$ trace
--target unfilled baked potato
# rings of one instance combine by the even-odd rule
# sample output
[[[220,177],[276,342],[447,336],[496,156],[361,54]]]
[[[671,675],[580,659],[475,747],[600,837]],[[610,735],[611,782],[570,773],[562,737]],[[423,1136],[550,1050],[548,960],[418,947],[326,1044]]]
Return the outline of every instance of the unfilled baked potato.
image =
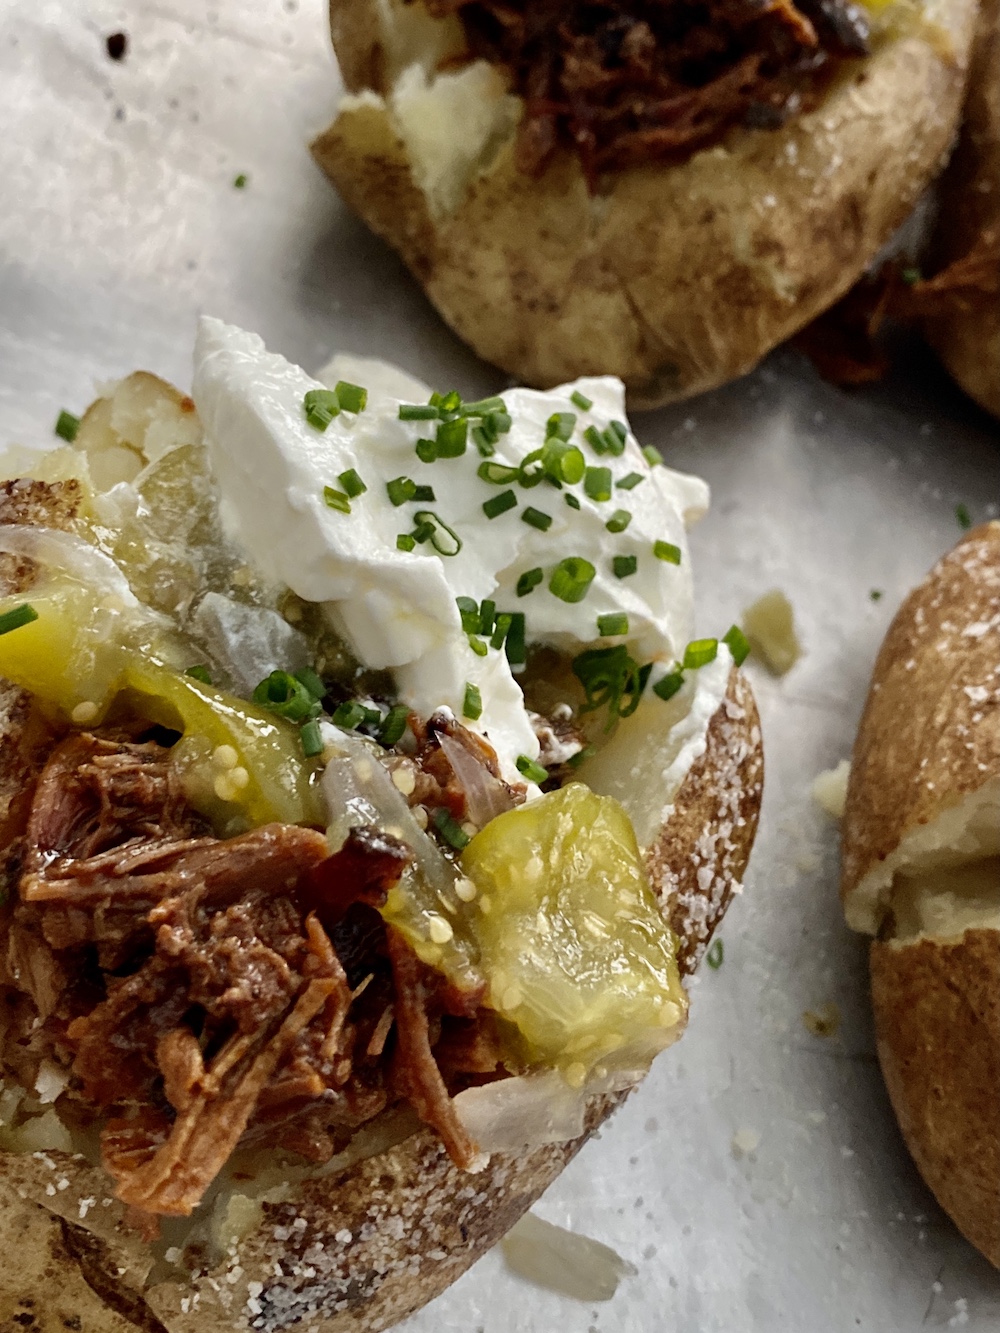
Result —
[[[901,607],[880,650],[854,752],[843,825],[843,903],[849,926],[874,936],[870,964],[878,1053],[890,1097],[907,1145],[928,1185],[966,1237],[1000,1267],[1000,854],[1000,523],[992,522],[971,532],[941,560]]]
[[[576,154],[560,147],[537,180],[517,168],[515,138],[523,108],[495,67],[482,60],[453,71],[463,38],[458,19],[435,20],[417,3],[400,0],[332,0],[333,39],[347,89],[333,125],[313,143],[313,154],[352,210],[400,253],[444,318],[480,355],[533,386],[549,386],[586,373],[612,373],[624,379],[633,405],[647,407],[686,397],[739,376],[849,290],[947,157],[958,120],[976,0],[871,6],[882,29],[867,59],[846,61],[816,107],[775,129],[737,129],[678,164],[649,163],[605,172],[593,193]]]
[[[203,1333],[255,1329],[273,1333],[306,1327],[324,1333],[385,1329],[442,1291],[504,1233],[543,1191],[628,1093],[617,1091],[590,1099],[581,1136],[522,1152],[494,1154],[485,1170],[472,1175],[453,1165],[436,1135],[396,1107],[369,1123],[323,1170],[285,1174],[268,1161],[222,1182],[190,1233],[171,1220],[151,1248],[96,1159],[93,1139],[73,1137],[49,1104],[6,1139],[0,1155],[0,1237],[25,1258],[0,1270],[0,1332],[15,1333],[34,1315],[47,1333],[72,1306],[87,1333]],[[629,807],[663,911],[680,937],[681,971],[692,972],[744,871],[756,827],[763,776],[759,720],[749,687],[734,666],[715,715],[670,736],[636,716],[623,722],[607,752],[587,760],[587,780],[594,789],[614,793]],[[149,375],[134,375],[84,416],[75,450],[60,450],[43,467],[44,481],[7,483],[0,498],[0,531],[9,523],[71,532],[81,515],[89,485],[98,490],[137,473],[154,456],[196,446],[200,430],[191,400]],[[44,738],[31,724],[27,696],[8,684],[0,695],[0,823],[10,837]],[[663,787],[678,745],[690,747],[691,761],[679,790]],[[19,589],[32,571],[5,555],[0,575]],[[41,1292],[60,1291],[59,1304],[40,1309]],[[0,1125],[6,1112],[0,1083]],[[177,578],[198,577],[182,567]]]

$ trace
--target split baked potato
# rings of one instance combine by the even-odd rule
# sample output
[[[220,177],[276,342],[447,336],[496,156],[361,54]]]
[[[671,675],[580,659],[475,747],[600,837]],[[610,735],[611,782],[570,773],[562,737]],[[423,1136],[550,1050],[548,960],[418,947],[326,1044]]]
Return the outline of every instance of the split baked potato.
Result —
[[[698,393],[740,375],[847,292],[905,216],[949,153],[960,111],[976,0],[919,0],[871,4],[871,54],[839,61],[809,110],[793,115],[794,101],[785,102],[777,129],[735,125],[682,159],[585,169],[577,152],[561,141],[537,176],[518,168],[518,130],[526,107],[499,66],[481,58],[466,64],[459,5],[400,0],[332,0],[333,39],[347,90],[332,126],[313,143],[313,154],[352,210],[400,253],[446,321],[478,354],[530,385],[549,386],[586,373],[612,373],[625,380],[633,406],[650,407]]]

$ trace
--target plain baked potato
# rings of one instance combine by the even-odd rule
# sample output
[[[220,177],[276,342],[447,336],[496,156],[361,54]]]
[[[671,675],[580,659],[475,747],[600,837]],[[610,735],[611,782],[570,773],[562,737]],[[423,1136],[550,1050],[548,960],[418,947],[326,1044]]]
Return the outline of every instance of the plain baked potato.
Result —
[[[843,903],[849,926],[874,936],[870,964],[878,1053],[890,1097],[908,1147],[931,1190],[965,1235],[997,1266],[1000,1261],[1000,853],[1000,522],[977,527],[941,560],[901,607],[879,653],[854,752],[843,824]]]
[[[30,1317],[45,1331],[77,1326],[87,1333],[205,1333],[209,1331],[314,1329],[326,1333],[384,1329],[438,1294],[506,1232],[628,1093],[617,1092],[591,1099],[581,1137],[518,1153],[495,1154],[483,1172],[471,1175],[453,1165],[436,1135],[396,1108],[373,1121],[326,1168],[289,1179],[268,1163],[259,1179],[230,1178],[208,1204],[182,1270],[180,1256],[190,1237],[171,1222],[153,1250],[136,1230],[88,1142],[74,1140],[50,1106],[23,1129],[15,1150],[0,1151],[0,1236],[25,1259],[0,1271],[0,1333],[17,1333]],[[615,733],[629,753],[628,781],[611,750],[588,761],[588,782],[629,801],[664,912],[680,936],[681,971],[692,972],[742,876],[753,840],[761,795],[762,753],[757,711],[745,678],[732,667],[723,701],[712,716],[674,736],[672,753],[664,753],[665,737],[634,716]],[[106,484],[141,467],[149,453],[195,440],[199,426],[191,402],[151,375],[135,375],[87,412],[77,442],[89,459],[91,479],[104,468]],[[72,450],[60,450],[42,469],[46,480],[7,484],[0,499],[0,525],[10,522],[69,530],[84,498]],[[0,694],[0,822],[8,828],[24,792],[39,737],[28,725],[27,697],[7,684]],[[680,744],[690,747],[691,761],[679,790],[665,789],[663,780]],[[3,578],[18,581],[25,571],[3,565]]]
[[[477,353],[528,384],[547,387],[586,373],[612,373],[625,380],[633,406],[651,407],[708,389],[750,370],[769,350],[804,326],[851,287],[944,163],[958,120],[976,0],[935,0],[901,7],[867,60],[846,63],[816,109],[769,130],[738,129],[678,165],[644,165],[610,172],[591,195],[577,156],[562,148],[537,181],[515,165],[514,138],[522,106],[486,61],[436,75],[437,66],[462,50],[457,19],[440,22],[403,0],[332,0],[333,37],[348,92],[331,127],[314,141],[313,154],[352,210],[402,255],[445,320]]]

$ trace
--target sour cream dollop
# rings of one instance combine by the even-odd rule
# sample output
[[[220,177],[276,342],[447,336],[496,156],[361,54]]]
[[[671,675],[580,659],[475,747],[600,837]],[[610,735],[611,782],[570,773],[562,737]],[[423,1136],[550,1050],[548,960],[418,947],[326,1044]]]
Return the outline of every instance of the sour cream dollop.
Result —
[[[483,714],[468,724],[488,737],[509,780],[518,780],[517,758],[538,756],[538,745],[515,675],[502,648],[476,654],[462,625],[456,598],[494,601],[498,612],[525,612],[527,641],[548,643],[570,654],[600,643],[626,642],[637,661],[654,663],[653,680],[681,657],[693,630],[693,595],[685,529],[708,509],[708,487],[703,481],[662,466],[651,467],[630,430],[620,456],[597,455],[583,437],[588,425],[603,431],[613,421],[626,422],[623,384],[613,377],[585,378],[545,393],[517,387],[502,394],[512,427],[496,441],[494,463],[515,467],[544,444],[548,419],[558,412],[576,415],[571,442],[584,452],[588,466],[609,468],[614,482],[638,472],[643,480],[631,489],[613,488],[610,501],[592,500],[583,486],[492,485],[477,475],[482,459],[471,440],[464,455],[423,463],[414,451],[418,440],[434,433],[435,422],[399,420],[399,390],[415,381],[384,376],[361,413],[342,412],[321,432],[306,421],[305,393],[325,386],[265,347],[258,335],[203,317],[196,346],[193,396],[204,426],[225,525],[265,574],[307,600],[321,604],[360,662],[393,671],[401,699],[425,718],[444,705],[462,718],[467,684],[479,688]],[[432,510],[462,543],[456,555],[440,555],[428,541],[407,552],[396,547],[399,536],[413,531],[420,510]],[[582,601],[568,603],[548,587],[555,566],[570,556],[588,560],[597,572]],[[341,489],[340,473],[355,470],[368,489],[351,501],[349,514],[328,507],[323,488]],[[433,489],[434,500],[392,504],[386,484],[401,476]],[[622,611],[629,617],[626,639],[601,640],[597,617]],[[482,505],[505,489],[514,490],[516,506],[489,520]],[[516,596],[520,575],[540,567],[544,578],[527,596]],[[636,556],[636,573],[621,579],[614,573],[614,556]],[[653,554],[657,541],[679,548],[680,564],[668,563]],[[606,524],[617,508],[632,515],[624,532],[611,532]],[[528,506],[552,518],[545,532],[522,518]],[[586,411],[571,401],[574,391],[593,403]]]

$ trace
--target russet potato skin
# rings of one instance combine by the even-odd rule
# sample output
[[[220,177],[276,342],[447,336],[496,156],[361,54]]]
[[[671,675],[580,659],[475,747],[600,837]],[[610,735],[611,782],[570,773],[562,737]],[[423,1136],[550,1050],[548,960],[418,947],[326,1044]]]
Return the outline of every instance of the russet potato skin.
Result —
[[[313,144],[313,154],[351,209],[402,255],[445,320],[480,355],[528,384],[546,388],[585,374],[616,374],[625,381],[634,407],[652,407],[709,389],[749,371],[768,351],[817,316],[851,287],[942,165],[951,146],[962,98],[976,0],[953,0],[948,35],[917,31],[885,41],[868,60],[846,68],[817,109],[774,131],[739,130],[679,166],[648,165],[610,174],[592,198],[575,155],[560,152],[538,181],[519,173],[509,139],[451,215],[434,218],[411,176],[407,155],[383,107],[365,104],[346,109]],[[344,53],[345,81],[354,92],[381,76],[375,5],[354,0],[343,14],[335,3],[334,46]]]

